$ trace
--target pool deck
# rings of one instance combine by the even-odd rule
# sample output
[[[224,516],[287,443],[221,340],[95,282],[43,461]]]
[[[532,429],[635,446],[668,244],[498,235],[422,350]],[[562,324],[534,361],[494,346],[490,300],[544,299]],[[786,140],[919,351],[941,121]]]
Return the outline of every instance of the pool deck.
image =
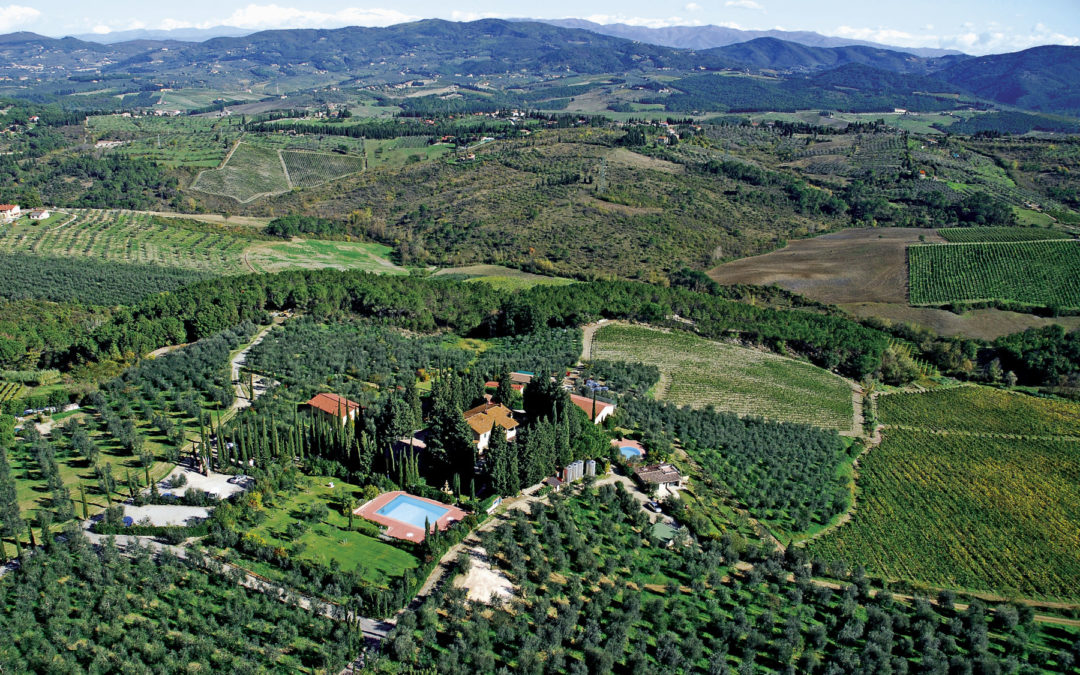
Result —
[[[449,510],[433,524],[441,531],[445,531],[453,522],[461,521],[465,517],[466,512],[455,506],[416,496],[403,491],[392,491],[380,495],[356,509],[354,514],[385,527],[385,534],[392,537],[409,541],[422,542],[426,534],[422,528],[376,513],[380,509],[398,497],[404,495],[416,500],[428,503]]]
[[[624,438],[611,441],[612,445],[619,449],[626,447],[636,448],[640,453],[635,459],[642,459],[646,453],[644,447],[637,441]]]

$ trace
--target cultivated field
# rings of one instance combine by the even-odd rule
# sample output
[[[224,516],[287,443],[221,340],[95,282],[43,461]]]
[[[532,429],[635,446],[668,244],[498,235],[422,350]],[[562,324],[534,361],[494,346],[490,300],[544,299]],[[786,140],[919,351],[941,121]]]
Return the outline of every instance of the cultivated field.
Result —
[[[263,196],[287,192],[290,188],[279,153],[275,150],[241,142],[236,146],[225,165],[219,169],[207,170],[200,173],[190,188],[211,194],[229,197],[243,204]]]
[[[254,245],[245,258],[254,271],[276,272],[284,269],[311,268],[359,269],[377,273],[406,274],[407,270],[393,264],[387,258],[391,251],[389,247],[372,243],[316,240],[305,240],[270,244],[262,243]]]
[[[1073,238],[1072,234],[1059,230],[1030,227],[960,227],[956,228],[943,228],[938,230],[938,234],[951,243],[996,242],[1032,241],[1067,239]]]
[[[110,261],[150,264],[225,274],[304,268],[364,269],[382,273],[405,273],[385,258],[392,249],[371,243],[314,240],[281,242],[270,242],[247,233],[243,226],[196,222],[179,213],[168,219],[149,214],[123,211],[74,210],[75,218],[57,227],[31,225],[27,219],[0,231],[0,252],[68,257],[84,257]]]
[[[19,397],[25,390],[25,386],[21,383],[0,381],[0,402]]]
[[[553,277],[535,274],[511,268],[494,265],[474,265],[462,267],[441,269],[433,276],[445,276],[451,278],[460,278],[470,282],[483,282],[503,290],[513,291],[522,290],[538,285],[566,285],[574,282],[574,280],[560,277]]]
[[[881,446],[872,450],[860,464],[858,505],[851,522],[809,545],[810,554],[826,559],[844,559],[850,564],[864,564],[871,574],[940,586],[1036,596],[1077,598],[1080,591],[1080,482],[1080,443],[1048,440],[1024,441],[888,429]]]
[[[55,227],[33,225],[26,221],[0,231],[0,251],[71,257],[88,257],[106,260],[154,264],[173,267],[226,272],[242,272],[240,257],[244,249],[251,244],[251,240],[214,227],[190,228],[154,219],[151,215],[122,211],[74,210],[75,218]]]
[[[899,393],[880,396],[878,400],[878,416],[882,424],[909,427],[935,431],[957,431],[984,434],[1006,434],[1028,436],[1060,436],[1080,438],[1080,404],[1037,398],[1028,395],[979,386],[964,386],[921,393]]]
[[[593,337],[590,358],[655,364],[661,371],[661,379],[655,390],[655,396],[680,405],[703,407],[711,404],[719,410],[745,415],[753,415],[779,421],[797,422],[841,430],[851,430],[853,425],[852,391],[847,381],[812,365],[766,352],[706,340],[681,332],[666,333],[659,330],[635,326],[611,325],[600,328]]]
[[[1068,240],[913,246],[908,249],[910,269],[910,296],[912,304],[946,304],[954,302],[1002,300],[1037,306],[1080,307],[1080,242]]]
[[[185,166],[211,168],[218,166],[240,134],[240,118],[159,117],[147,116],[125,118],[118,115],[104,115],[88,117],[86,128],[93,141],[120,142],[119,146],[103,148],[102,152],[149,159],[171,166]]]
[[[907,267],[904,253],[908,245],[918,242],[921,235],[928,241],[940,241],[933,230],[906,228],[881,228],[877,229],[852,229],[789,243],[785,248],[762,255],[730,262],[710,271],[709,275],[721,284],[744,283],[762,285],[774,284],[819,301],[833,304],[867,302],[906,303]]]
[[[261,197],[284,193],[294,188],[313,187],[364,170],[364,161],[362,157],[288,149],[278,149],[262,143],[240,142],[235,148],[223,167],[201,172],[192,183],[191,188],[199,191],[231,198],[241,203],[246,203]]]
[[[363,170],[363,159],[359,157],[343,155],[290,150],[282,150],[280,153],[288,173],[288,181],[294,187],[313,187]]]

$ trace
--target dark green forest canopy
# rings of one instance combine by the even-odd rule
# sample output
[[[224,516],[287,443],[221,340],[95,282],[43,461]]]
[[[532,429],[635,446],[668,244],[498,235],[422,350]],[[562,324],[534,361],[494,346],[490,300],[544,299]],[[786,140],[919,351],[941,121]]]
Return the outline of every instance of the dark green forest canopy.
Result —
[[[198,271],[144,264],[99,261],[87,258],[70,258],[9,253],[0,253],[0,296],[13,300],[28,299],[41,299],[56,302],[70,302],[88,305],[128,305],[136,303],[149,295],[174,290],[193,282],[208,278],[210,274]]]
[[[389,277],[351,271],[318,270],[230,278],[229,282],[205,281],[148,299],[134,308],[120,310],[111,322],[98,330],[86,356],[96,358],[127,353],[142,354],[162,346],[197,340],[248,320],[261,319],[266,311],[297,310],[318,317],[357,315],[417,331],[447,330],[458,334],[488,336],[530,333],[544,327],[573,327],[602,318],[664,323],[673,314],[693,322],[693,330],[711,339],[732,336],[795,349],[822,366],[858,377],[874,372],[889,341],[886,335],[844,318],[794,310],[784,311],[757,307],[696,292],[632,282],[600,282],[557,287],[541,286],[509,296],[486,285],[413,277]]]

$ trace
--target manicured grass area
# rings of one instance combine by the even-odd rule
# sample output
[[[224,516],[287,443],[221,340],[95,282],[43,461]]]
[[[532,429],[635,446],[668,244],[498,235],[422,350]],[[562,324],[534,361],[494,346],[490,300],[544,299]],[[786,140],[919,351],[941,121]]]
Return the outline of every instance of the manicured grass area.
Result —
[[[1055,436],[1080,437],[1080,404],[1064,401],[1051,400],[980,386],[965,386],[920,393],[899,393],[880,396],[877,400],[879,420],[886,425],[898,425],[933,431],[960,431],[984,434],[1009,434],[1027,436]]]
[[[408,274],[407,270],[395,265],[386,258],[392,249],[384,245],[371,243],[317,240],[307,240],[300,242],[287,242],[257,245],[249,251],[248,260],[256,270],[271,272],[294,268],[312,268],[359,269],[377,273],[398,274]]]
[[[1040,306],[1080,307],[1080,241],[1046,241],[914,246],[908,248],[910,300],[912,304],[943,304],[966,301],[1007,301]]]
[[[743,415],[761,416],[772,420],[798,422],[826,428],[849,430],[852,426],[852,397],[850,385],[842,378],[809,364],[762,351],[705,340],[683,332],[667,332],[639,326],[610,325],[602,327],[594,336],[591,358],[644,363],[658,366],[661,372],[661,381],[655,389],[656,396],[680,405],[699,407],[713,405],[716,409]]]
[[[539,285],[567,285],[575,282],[574,280],[561,277],[553,277],[535,274],[516,269],[504,267],[497,265],[473,265],[469,266],[440,269],[434,276],[448,276],[454,278],[461,278],[471,282],[483,282],[502,290],[513,291],[523,290]]]
[[[411,554],[371,536],[378,530],[358,516],[353,518],[353,528],[349,529],[349,519],[340,512],[336,491],[343,487],[357,500],[361,499],[360,488],[332,478],[306,477],[298,491],[288,496],[280,495],[265,510],[269,517],[252,531],[267,543],[286,547],[293,559],[310,560],[329,566],[334,561],[345,571],[358,571],[366,580],[384,587],[390,580],[400,576],[405,570],[416,568],[420,562]],[[319,504],[326,505],[329,509],[325,517],[315,521],[305,520],[311,507]]]
[[[248,143],[240,142],[225,165],[219,169],[206,170],[199,174],[192,184],[192,189],[208,193],[232,198],[241,203],[249,202],[261,196],[286,192],[291,188],[283,166],[282,159],[277,151]]]
[[[1076,477],[1080,472],[1080,443],[969,437],[887,429],[882,445],[868,453],[860,467],[858,505],[851,522],[808,546],[814,556],[865,565],[872,574],[942,586],[1033,596],[1080,598],[1080,492]]]

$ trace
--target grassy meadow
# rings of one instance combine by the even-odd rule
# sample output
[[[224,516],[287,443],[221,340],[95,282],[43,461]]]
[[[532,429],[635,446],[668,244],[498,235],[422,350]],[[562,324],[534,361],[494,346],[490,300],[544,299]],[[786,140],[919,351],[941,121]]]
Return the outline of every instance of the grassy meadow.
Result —
[[[654,392],[657,397],[681,405],[700,407],[711,405],[717,409],[742,415],[754,415],[777,421],[799,422],[825,428],[848,430],[852,429],[853,413],[851,387],[842,378],[809,364],[763,351],[705,340],[685,333],[664,331],[638,326],[611,325],[600,328],[594,336],[590,358],[655,364],[661,371],[661,379]]]

